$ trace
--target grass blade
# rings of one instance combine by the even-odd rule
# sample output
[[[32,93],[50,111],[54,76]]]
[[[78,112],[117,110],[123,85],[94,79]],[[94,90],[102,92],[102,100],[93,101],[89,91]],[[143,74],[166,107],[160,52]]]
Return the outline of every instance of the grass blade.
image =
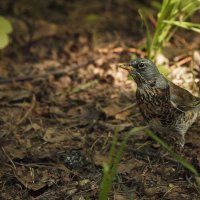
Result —
[[[193,23],[189,22],[177,21],[171,21],[165,20],[164,22],[168,24],[177,26],[185,29],[194,31],[200,33],[200,24]]]
[[[111,189],[113,180],[115,179],[115,174],[116,176],[118,166],[123,155],[124,150],[127,142],[129,138],[140,131],[145,129],[147,127],[138,127],[131,129],[127,134],[123,140],[118,150],[117,148],[117,144],[118,134],[118,130],[116,130],[115,135],[113,139],[112,145],[110,151],[109,156],[113,156],[108,158],[110,159],[109,160],[107,164],[106,162],[103,167],[103,176],[100,188],[99,200],[104,200],[108,199],[108,196]]]
[[[170,153],[170,155],[184,167],[195,175],[198,176],[199,176],[198,172],[194,167],[193,165],[192,165],[186,160],[173,151],[173,149],[166,143],[162,140],[156,135],[154,133],[147,129],[145,129],[146,134],[150,137],[155,141],[159,143],[162,147]]]

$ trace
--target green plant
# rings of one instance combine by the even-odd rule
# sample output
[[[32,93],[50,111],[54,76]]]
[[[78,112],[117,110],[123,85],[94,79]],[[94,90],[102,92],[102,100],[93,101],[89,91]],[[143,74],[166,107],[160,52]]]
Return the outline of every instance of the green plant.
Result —
[[[145,133],[155,141],[161,145],[172,157],[184,167],[191,172],[196,176],[200,176],[199,175],[197,171],[194,167],[193,165],[192,165],[186,160],[180,156],[176,153],[175,152],[167,143],[162,140],[156,135],[154,133],[147,129],[144,129]]]
[[[179,21],[171,21],[165,20],[164,22],[169,24],[177,26],[188,30],[194,31],[200,33],[200,24],[193,23],[189,22]]]
[[[163,0],[162,6],[160,11],[157,16],[157,22],[153,37],[151,37],[149,31],[149,27],[144,16],[140,10],[140,15],[141,15],[145,25],[147,32],[147,41],[146,46],[147,50],[148,58],[154,60],[156,56],[160,53],[173,34],[176,29],[175,25],[177,26],[178,22],[175,20],[179,20],[180,22],[179,26],[183,26],[183,21],[193,14],[196,10],[200,8],[200,0],[190,1],[192,0]],[[192,23],[191,25],[190,23],[190,29],[191,27]]]
[[[9,39],[8,34],[12,32],[12,27],[9,21],[4,18],[5,17],[0,16],[0,28],[1,26],[0,31],[0,49],[1,49],[5,48],[8,44],[9,43]]]
[[[139,131],[143,130],[146,127],[138,127],[134,128],[130,131],[127,134],[123,140],[119,148],[117,148],[118,136],[118,132],[119,132],[116,128],[115,133],[115,134],[113,139],[111,148],[109,152],[109,158],[108,162],[104,164],[103,169],[103,176],[100,188],[99,200],[104,200],[108,199],[108,196],[112,186],[112,183],[115,178],[115,176],[117,172],[117,168],[119,164],[121,159],[127,142],[130,137],[135,134]]]
[[[108,162],[104,164],[103,169],[103,176],[100,188],[99,200],[104,200],[108,199],[109,193],[111,191],[112,183],[114,180],[117,172],[117,168],[123,155],[124,150],[127,142],[130,137],[136,134],[140,131],[143,131],[151,138],[162,146],[175,160],[192,173],[193,173],[196,179],[197,187],[199,193],[200,195],[200,177],[198,172],[193,165],[188,162],[188,161],[177,154],[167,143],[162,140],[156,135],[146,127],[137,127],[132,129],[127,133],[120,146],[117,149],[118,137],[118,130],[115,131],[115,134],[113,139],[111,148],[109,154],[109,158]]]
[[[167,143],[162,140],[156,135],[154,133],[147,129],[144,129],[145,133],[155,141],[161,145],[173,158],[185,168],[193,174],[194,174],[196,180],[197,186],[197,188],[199,196],[200,198],[200,175],[196,168],[185,159],[181,157],[181,156],[176,153],[175,152]]]

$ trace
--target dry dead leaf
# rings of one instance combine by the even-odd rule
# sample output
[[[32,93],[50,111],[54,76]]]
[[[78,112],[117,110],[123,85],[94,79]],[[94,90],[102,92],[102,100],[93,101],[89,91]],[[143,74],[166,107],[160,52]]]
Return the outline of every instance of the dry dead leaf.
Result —
[[[62,117],[66,117],[66,113],[64,113],[61,109],[61,108],[53,106],[49,108],[49,113],[54,114],[57,116]]]
[[[106,115],[108,117],[113,117],[118,113],[120,112],[121,108],[117,105],[113,103],[114,104],[110,104],[109,106],[102,108],[102,110]]]
[[[33,33],[32,40],[36,40],[47,37],[51,37],[57,34],[57,33],[59,29],[59,28],[56,24],[52,23],[42,20],[39,21],[38,20],[35,26],[35,29]]]
[[[113,123],[113,119],[112,121],[109,121],[109,123],[102,121],[98,121],[99,126],[100,125],[104,128],[106,128],[113,131],[114,131],[117,127],[119,131],[123,131],[125,129],[129,128],[134,124],[130,123],[120,123],[119,125],[119,121],[117,124],[115,120]]]
[[[115,117],[117,119],[122,120],[126,120],[129,115],[131,114],[131,110],[130,109],[122,112],[117,113]]]
[[[125,196],[121,194],[115,194],[114,196],[115,198],[113,199],[118,200],[127,200],[129,199]]]
[[[23,159],[26,155],[27,154],[26,149],[22,147],[23,148],[18,148],[12,144],[6,144],[8,145],[4,146],[4,148],[7,154],[9,154],[12,158],[13,159],[17,158],[19,159]]]
[[[66,138],[66,134],[64,134],[64,133],[57,130],[53,128],[48,128],[45,133],[43,139],[47,142],[53,143],[60,142],[64,141]]]
[[[69,130],[63,129],[52,127],[53,128],[48,128],[45,133],[43,137],[43,138],[46,142],[53,143],[58,143],[64,141],[70,142],[72,143],[73,141],[77,142],[77,140],[81,140],[83,139],[80,132],[76,131]]]
[[[15,102],[21,102],[23,101],[31,98],[31,92],[27,90],[19,89],[21,90],[9,90],[1,91],[0,94],[0,99],[4,100],[5,101],[14,103]]]
[[[99,66],[104,65],[102,64],[106,61],[105,58],[106,57],[102,57],[100,58],[96,60],[95,59],[95,63]]]
[[[30,190],[36,191],[41,189],[47,185],[49,185],[49,186],[53,184],[53,182],[54,181],[50,180],[49,173],[47,170],[43,170],[39,172],[40,174],[37,173],[37,170],[34,170],[34,168],[21,167],[17,167],[17,169],[15,171],[15,176],[17,179],[24,187],[29,189]]]
[[[125,161],[120,163],[118,168],[118,172],[123,174],[127,173],[131,173],[132,170],[136,168],[140,167],[144,164],[141,162],[140,162],[137,160],[133,158],[129,160],[127,160]]]
[[[195,50],[193,54],[194,61],[195,61],[198,66],[200,66],[200,51]]]
[[[39,124],[35,123],[31,123],[33,124],[30,124],[27,126],[26,127],[24,130],[24,132],[28,132],[28,131],[32,130],[36,131],[41,129],[42,128]]]

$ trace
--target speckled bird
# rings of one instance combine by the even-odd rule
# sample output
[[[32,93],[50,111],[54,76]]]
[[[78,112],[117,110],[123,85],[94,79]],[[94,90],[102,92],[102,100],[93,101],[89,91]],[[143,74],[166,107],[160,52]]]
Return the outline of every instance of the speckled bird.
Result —
[[[199,112],[200,108],[200,99],[194,96],[186,90],[176,85],[170,81],[165,78],[158,70],[154,63],[147,59],[139,59],[141,58],[132,60],[128,63],[124,63],[119,65],[121,67],[127,70],[134,79],[137,85],[136,96],[137,103],[144,118],[144,119],[154,131],[159,133],[163,135],[164,133],[165,138],[170,137],[171,134],[178,139],[178,144],[181,149],[184,147],[185,141],[185,134],[190,127],[195,121]]]

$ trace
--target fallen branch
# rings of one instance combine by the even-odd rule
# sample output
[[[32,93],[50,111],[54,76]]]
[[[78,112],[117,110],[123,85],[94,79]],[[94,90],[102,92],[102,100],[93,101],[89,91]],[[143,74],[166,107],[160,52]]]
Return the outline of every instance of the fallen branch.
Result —
[[[50,76],[51,75],[57,76],[70,75],[75,71],[73,70],[76,70],[82,67],[86,66],[91,63],[95,61],[99,57],[95,57],[91,59],[84,63],[80,64],[75,64],[69,69],[70,68],[58,70],[55,71],[42,74],[33,75],[29,76],[17,77],[6,79],[0,79],[0,84],[5,84],[10,83],[21,82],[28,81],[38,78],[46,78]]]

